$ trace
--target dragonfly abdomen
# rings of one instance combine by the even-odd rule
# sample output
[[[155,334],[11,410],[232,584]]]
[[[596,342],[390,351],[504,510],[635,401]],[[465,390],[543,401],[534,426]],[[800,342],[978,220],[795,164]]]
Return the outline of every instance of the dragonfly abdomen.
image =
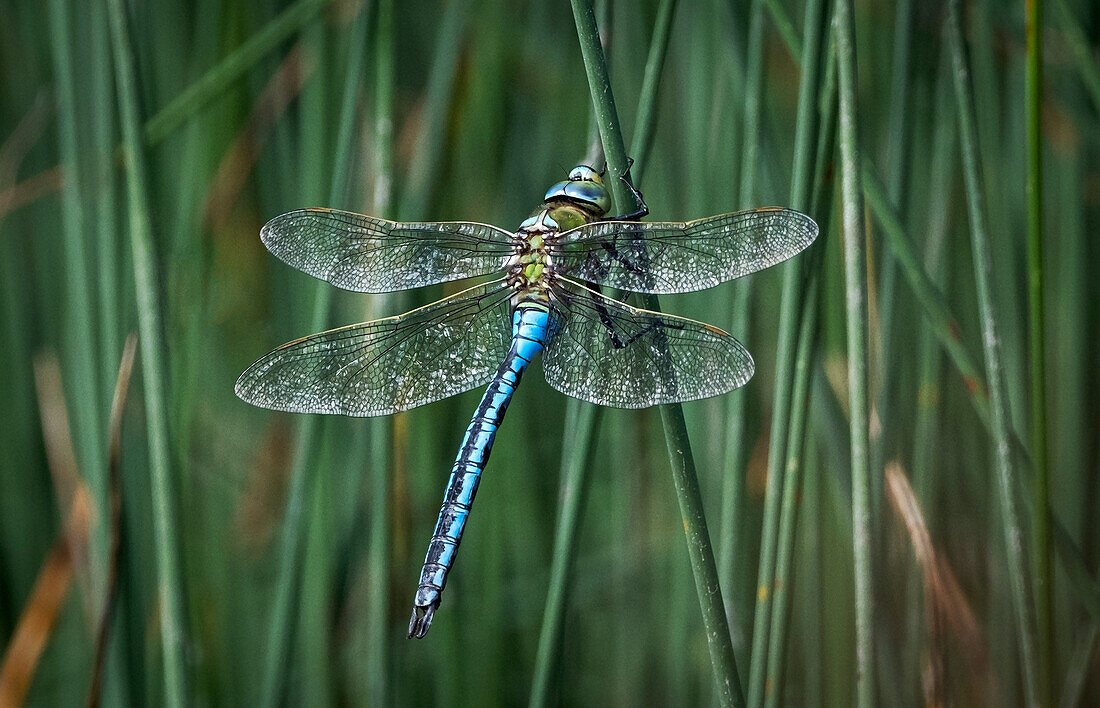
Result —
[[[547,305],[541,302],[525,301],[517,304],[513,319],[513,338],[509,352],[483,396],[468,428],[451,472],[441,508],[421,573],[409,627],[409,637],[423,637],[429,629],[433,614],[437,607],[465,527],[469,512],[495,439],[496,433],[525,368],[542,349],[550,337],[550,315]]]

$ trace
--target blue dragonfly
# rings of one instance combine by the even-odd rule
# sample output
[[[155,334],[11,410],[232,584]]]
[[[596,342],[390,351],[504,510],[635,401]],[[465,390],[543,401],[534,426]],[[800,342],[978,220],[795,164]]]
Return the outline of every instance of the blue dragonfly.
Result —
[[[750,353],[732,336],[709,324],[630,306],[599,292],[598,285],[635,293],[673,294],[708,288],[786,260],[814,242],[819,228],[807,215],[786,208],[761,208],[686,222],[638,222],[649,210],[636,190],[637,210],[619,217],[607,217],[612,200],[600,173],[583,164],[547,191],[540,207],[513,232],[478,222],[399,222],[329,209],[304,209],[280,215],[261,228],[261,240],[274,255],[292,266],[343,289],[371,293],[390,292],[480,276],[496,277],[404,314],[326,331],[284,344],[251,365],[236,381],[236,395],[255,406],[294,412],[384,417],[488,384],[458,451],[420,576],[408,636],[424,637],[438,608],[493,441],[524,370],[541,351],[546,382],[562,393],[594,404],[629,409],[712,397],[746,384],[755,369]]]

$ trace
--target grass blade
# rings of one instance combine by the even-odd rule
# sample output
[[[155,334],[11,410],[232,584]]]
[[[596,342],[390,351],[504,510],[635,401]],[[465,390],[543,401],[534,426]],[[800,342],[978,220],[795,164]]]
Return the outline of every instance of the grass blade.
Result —
[[[320,424],[317,416],[301,416],[298,421],[297,444],[291,471],[291,484],[279,542],[278,565],[274,605],[264,665],[261,705],[270,706],[279,704],[285,682],[296,618],[294,599],[299,592],[301,558],[306,526],[305,510],[311,507],[311,494],[314,478],[312,464]],[[354,136],[356,99],[365,56],[368,10],[360,9],[358,18],[349,29],[349,60],[344,84],[328,203],[338,205],[346,202],[355,142]],[[320,281],[316,284],[311,331],[320,331],[325,327],[332,301],[332,287]]]
[[[572,566],[576,551],[576,535],[582,507],[587,494],[588,471],[591,467],[596,445],[594,431],[602,416],[602,408],[571,399],[566,404],[566,431],[574,431],[571,441],[563,442],[563,449],[573,452],[562,457],[562,486],[558,522],[555,529],[550,581],[539,639],[529,704],[533,706],[547,705],[550,675],[555,666],[560,649],[560,638],[564,620],[565,584],[572,574]],[[654,131],[656,116],[655,108],[660,76],[668,46],[668,38],[677,0],[662,0],[657,15],[647,59],[632,145],[635,155],[645,155]],[[642,175],[642,161],[636,157],[635,174]]]
[[[153,507],[154,537],[157,568],[157,585],[163,658],[165,703],[173,708],[188,704],[187,677],[183,654],[185,636],[182,577],[180,567],[180,544],[169,456],[167,409],[164,392],[166,377],[163,365],[162,318],[159,290],[160,281],[154,249],[143,150],[135,64],[123,0],[108,0],[107,7],[112,39],[126,178],[126,189],[129,207],[129,226],[135,281],[143,381],[145,394]]]
[[[332,0],[298,0],[211,69],[148,120],[144,127],[144,140],[148,146],[156,145],[207,105],[230,85],[241,77],[264,56],[311,21]]]
[[[603,413],[603,407],[580,402],[567,407],[565,431],[575,431],[563,444],[565,452],[562,458],[562,484],[558,520],[555,532],[550,578],[542,626],[540,633],[529,705],[540,708],[548,704],[551,673],[556,662],[564,619],[566,583],[570,576],[581,509],[586,496],[587,472],[591,467],[596,446],[594,432]]]
[[[100,378],[96,356],[98,349],[93,329],[96,322],[93,313],[94,300],[89,255],[86,248],[88,231],[78,146],[75,73],[69,13],[71,6],[62,0],[54,0],[49,3],[50,30],[57,89],[58,139],[62,160],[67,177],[62,192],[63,253],[66,273],[67,329],[71,332],[67,341],[65,362],[72,368],[66,382],[72,411],[73,429],[72,434],[81,471],[91,491],[98,514],[105,515],[107,507],[106,450],[104,445],[106,427],[102,414],[104,403],[98,383]],[[94,528],[91,546],[91,597],[97,607],[103,594],[107,538],[103,525]]]
[[[1028,321],[1031,362],[1031,456],[1033,473],[1032,486],[1032,568],[1036,601],[1037,670],[1038,698],[1042,705],[1051,705],[1055,695],[1054,678],[1054,612],[1050,496],[1050,473],[1048,461],[1044,305],[1045,295],[1043,268],[1043,211],[1041,110],[1043,88],[1042,55],[1043,0],[1025,1],[1026,50],[1025,101],[1027,148],[1026,172],[1027,226],[1027,260],[1029,303]]]
[[[1036,663],[1035,637],[1029,612],[1031,604],[1027,585],[1022,535],[1012,488],[1012,463],[1007,395],[990,279],[991,265],[990,244],[985,225],[985,209],[977,151],[976,118],[963,37],[960,0],[950,0],[946,24],[946,32],[952,58],[953,73],[973,255],[976,288],[983,334],[982,341],[989,389],[991,413],[990,418],[1008,572],[1024,679],[1026,701],[1030,705],[1039,705]]]
[[[390,654],[388,599],[390,567],[391,482],[395,420],[385,418],[369,420],[370,456],[370,523],[367,555],[368,591],[366,678],[368,700],[373,705],[389,705],[390,701],[388,670]],[[373,189],[370,213],[386,217],[392,208],[393,149],[394,49],[394,0],[380,0],[378,7],[374,71],[375,75],[375,119],[373,149]],[[381,315],[386,297],[382,296],[371,300],[374,312],[370,312],[368,320]]]
[[[778,331],[774,402],[770,435],[764,522],[753,637],[752,663],[750,669],[750,705],[759,705],[765,697],[767,667],[766,650],[769,644],[770,616],[773,610],[775,560],[781,529],[780,502],[793,394],[796,349],[798,345],[798,321],[805,302],[804,282],[805,264],[797,259],[782,265],[783,281]],[[820,0],[811,0],[806,6],[804,22],[806,42],[802,55],[790,201],[792,208],[805,210],[809,206],[812,174],[811,147],[817,125],[820,66],[820,45],[823,27],[824,3]]]
[[[863,202],[856,117],[856,67],[854,27],[854,8],[851,0],[838,0],[834,17],[837,46],[841,175],[850,419],[853,513],[853,539],[855,563],[857,704],[866,708],[875,704],[874,673],[874,606],[872,541],[870,537],[871,483],[868,454],[868,403],[867,299],[865,241],[863,226]]]
[[[741,705],[744,701],[737,672],[728,625],[721,597],[714,554],[707,529],[699,485],[682,410],[679,403],[660,407],[671,465],[690,555],[720,701],[724,705]],[[628,210],[632,200],[624,182],[628,177],[626,154],[591,1],[572,0],[572,6],[601,139],[607,160],[610,185],[616,206]],[[658,297],[648,296],[645,303],[648,309],[659,310]]]
[[[836,140],[836,117],[837,85],[834,36],[830,33],[830,41],[823,55],[826,63],[820,108],[815,101],[812,107],[819,117],[813,182],[815,192],[810,211],[822,226],[822,235],[806,256],[803,270],[806,280],[797,338],[797,349],[790,392],[790,420],[785,445],[785,474],[775,575],[771,591],[773,607],[768,635],[765,689],[765,705],[777,705],[782,699],[784,662],[791,600],[791,565],[794,530],[799,507],[794,497],[803,474],[805,437],[815,339],[820,328],[818,321],[819,294],[825,251],[825,234],[831,223],[834,185],[831,176]],[[824,31],[825,13],[819,7],[816,12],[817,28],[814,32],[819,35]],[[808,46],[818,46],[821,41],[807,32]],[[813,27],[807,12],[807,29]]]

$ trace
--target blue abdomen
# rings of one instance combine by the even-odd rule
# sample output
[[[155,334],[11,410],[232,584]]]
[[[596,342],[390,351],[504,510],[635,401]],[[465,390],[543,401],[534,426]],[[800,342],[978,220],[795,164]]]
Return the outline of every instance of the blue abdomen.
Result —
[[[487,388],[467,430],[450,475],[443,502],[422,570],[409,629],[409,637],[422,637],[428,631],[434,611],[437,607],[465,527],[467,518],[498,429],[525,368],[552,337],[550,311],[544,303],[527,301],[517,305],[513,317],[512,343],[508,354]]]

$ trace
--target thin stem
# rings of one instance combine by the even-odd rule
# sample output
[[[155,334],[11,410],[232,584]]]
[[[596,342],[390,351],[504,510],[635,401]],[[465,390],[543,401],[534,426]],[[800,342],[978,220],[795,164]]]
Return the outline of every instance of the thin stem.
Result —
[[[573,430],[562,458],[562,483],[558,521],[555,533],[551,570],[543,621],[538,644],[533,682],[529,704],[533,708],[547,705],[552,671],[556,661],[564,620],[565,597],[573,559],[581,509],[586,498],[587,470],[591,467],[596,447],[594,432],[602,415],[603,407],[570,400],[566,412],[566,430]]]
[[[783,264],[783,286],[778,330],[775,390],[769,448],[766,496],[755,611],[750,672],[750,705],[759,705],[765,698],[767,665],[766,650],[769,644],[776,557],[781,525],[781,494],[791,409],[798,322],[804,301],[804,263],[797,259]],[[820,74],[820,49],[824,3],[820,0],[807,3],[804,21],[806,44],[800,59],[802,63],[797,114],[790,200],[792,208],[807,209],[812,185],[812,144],[818,121],[818,78]]]
[[[447,3],[439,22],[440,30],[425,90],[420,139],[409,163],[408,172],[398,205],[397,216],[403,219],[424,219],[432,197],[433,187],[441,172],[439,165],[446,133],[445,124],[456,84],[455,75],[462,45],[463,27],[468,14],[469,0],[455,0]]]
[[[319,425],[317,416],[303,416],[297,426],[297,443],[291,470],[291,480],[279,544],[278,569],[272,618],[264,662],[261,706],[277,706],[284,685],[297,614],[295,608],[300,582],[301,549],[305,533],[306,518],[303,513],[310,505],[314,479],[312,463]],[[353,154],[356,99],[364,58],[369,12],[361,8],[358,18],[350,30],[349,58],[342,98],[329,196],[329,204],[342,204],[346,201]],[[332,301],[332,288],[326,283],[317,283],[311,323],[311,331],[319,331],[325,327]]]
[[[795,529],[799,504],[798,497],[804,463],[802,457],[809,403],[809,385],[818,328],[818,292],[823,248],[820,244],[815,246],[799,331],[799,342],[794,375],[790,436],[783,489],[774,586],[772,594],[774,607],[771,614],[767,660],[765,706],[777,706],[782,704],[782,685],[786,634],[791,604],[791,571]]]
[[[230,85],[241,77],[264,56],[311,21],[330,0],[298,0],[208,71],[148,120],[144,127],[144,139],[147,147],[156,145],[213,100]]]
[[[859,148],[856,120],[856,65],[852,0],[838,0],[834,17],[836,34],[839,89],[839,136],[840,148],[848,363],[853,509],[853,541],[855,568],[857,704],[864,707],[874,705],[874,613],[872,540],[870,534],[871,485],[868,452],[868,377],[866,273],[865,240],[863,226],[863,197],[859,167]]]
[[[872,502],[872,539],[882,539],[882,518],[881,503],[883,498],[884,462],[886,456],[887,436],[891,421],[891,378],[888,373],[893,357],[893,330],[898,269],[892,251],[884,250],[880,257],[879,296],[877,300],[878,334],[878,347],[874,362],[872,393],[875,401],[875,415],[880,422],[871,441],[871,462],[873,491]],[[896,13],[891,81],[891,90],[886,149],[887,191],[891,204],[899,214],[905,215],[907,202],[905,188],[908,169],[909,97],[913,12],[914,0],[899,0]]]
[[[749,13],[745,60],[745,81],[742,101],[744,108],[741,139],[741,169],[734,203],[740,208],[749,208],[753,198],[752,192],[757,174],[757,157],[760,138],[760,120],[764,72],[763,44],[765,28],[764,0],[753,0]],[[745,420],[746,396],[744,390],[732,392],[729,397],[726,426],[726,462],[725,477],[734,484],[744,484],[745,456]],[[748,701],[750,706],[759,705],[762,697],[764,667],[763,656],[766,643],[767,616],[771,606],[769,592],[756,593],[749,672]],[[757,587],[770,588],[772,579],[781,476],[768,475]],[[750,307],[748,283],[735,281],[730,287],[733,332],[747,332],[750,320]],[[735,534],[724,535],[720,542],[722,579],[732,598],[735,568],[733,543],[737,540]],[[730,520],[723,519],[723,527],[736,528],[736,515],[741,511],[732,504],[741,494],[722,505]]]
[[[97,512],[106,518],[108,506],[107,452],[103,444],[107,429],[101,413],[104,402],[101,396],[96,356],[98,349],[94,331],[92,280],[89,267],[87,214],[81,180],[80,153],[77,134],[76,90],[72,50],[73,38],[69,19],[70,5],[62,0],[53,0],[48,7],[54,68],[57,86],[58,142],[67,177],[61,192],[62,249],[65,271],[67,314],[64,327],[71,333],[67,340],[65,361],[69,370],[65,381],[73,414],[73,437],[81,471],[93,493]],[[96,524],[90,546],[92,563],[90,595],[95,606],[101,606],[105,587],[102,569],[106,567],[108,540],[105,524]]]
[[[1055,6],[1059,15],[1061,29],[1069,49],[1073,55],[1079,73],[1091,99],[1095,111],[1100,112],[1100,67],[1097,63],[1089,40],[1084,31],[1084,23],[1074,16],[1068,0],[1056,0]]]
[[[744,701],[737,672],[728,625],[721,596],[716,565],[703,510],[702,498],[681,405],[671,404],[660,407],[674,480],[682,516],[714,672],[722,705],[742,705]],[[610,185],[616,205],[621,209],[631,204],[631,198],[624,180],[628,172],[625,150],[591,0],[571,0],[572,7],[597,122],[607,160]],[[659,309],[658,297],[647,296],[647,309]]]
[[[183,616],[182,583],[179,554],[180,543],[168,448],[168,424],[164,388],[166,379],[163,365],[162,318],[158,287],[161,282],[154,250],[142,140],[135,64],[123,0],[106,0],[114,53],[114,59],[129,212],[129,226],[135,282],[149,446],[149,459],[153,504],[153,528],[164,672],[165,704],[174,707],[188,704],[187,677],[183,654],[185,625]]]
[[[975,111],[964,44],[959,0],[951,0],[946,23],[947,36],[952,57],[953,73],[972,245],[976,288],[983,333],[982,341],[991,403],[991,423],[1004,543],[1027,700],[1029,705],[1039,705],[1034,632],[1029,614],[1030,602],[1022,537],[1012,486],[1012,466],[1007,393],[992,295],[990,242],[986,231],[984,198],[981,189],[981,169],[978,161]]]
[[[1032,493],[1034,500],[1032,523],[1032,558],[1036,599],[1039,699],[1042,705],[1051,705],[1055,694],[1054,667],[1053,581],[1050,500],[1050,474],[1048,461],[1044,306],[1043,245],[1041,104],[1043,91],[1042,60],[1043,0],[1026,0],[1026,74],[1025,87],[1027,154],[1026,194],[1027,198],[1027,260],[1029,295],[1029,338],[1031,361],[1031,456],[1033,472]]]
[[[933,112],[937,119],[934,127],[927,175],[932,185],[927,198],[923,263],[935,286],[942,289],[946,276],[945,245],[950,216],[951,189],[954,183],[957,133],[949,72],[950,64],[946,43],[942,44],[936,72]],[[912,483],[929,528],[936,529],[938,516],[937,491],[944,480],[936,473],[935,462],[941,439],[939,419],[943,409],[940,393],[943,379],[942,353],[927,322],[922,322],[918,337],[918,376],[915,397],[916,415],[911,459]],[[920,570],[914,566],[910,571],[906,595],[907,613],[901,685],[911,692],[918,690],[921,659],[926,642],[923,582]],[[908,700],[916,700],[916,694],[909,693]]]
[[[388,674],[390,643],[388,631],[388,591],[390,572],[391,477],[395,419],[376,418],[369,421],[370,519],[367,555],[368,579],[367,652],[366,661],[367,695],[370,705],[389,705]],[[370,213],[384,217],[390,214],[392,195],[394,64],[394,0],[380,0],[378,7],[375,54],[375,117],[373,151],[373,189]],[[387,296],[379,296],[371,299],[372,312],[368,313],[371,320],[379,316]]]
[[[667,55],[669,36],[678,0],[663,0],[658,8],[639,97],[638,108],[630,151],[630,155],[635,161],[632,167],[635,183],[642,183],[643,167],[647,164],[656,122],[657,88]]]
[[[571,576],[581,509],[587,494],[587,472],[591,467],[596,445],[595,429],[602,415],[602,408],[571,399],[566,404],[566,431],[573,431],[572,439],[563,448],[572,452],[562,457],[562,488],[558,522],[555,533],[550,579],[539,640],[529,705],[534,706],[546,705],[549,693],[550,677],[557,660],[563,623],[567,581]],[[668,45],[668,38],[677,0],[662,0],[657,16],[647,60],[634,131],[633,148],[636,155],[648,154],[648,147],[654,133],[656,96]],[[643,167],[637,157],[633,168],[639,182]]]
[[[768,635],[765,689],[765,705],[778,705],[782,699],[782,684],[791,598],[791,560],[793,556],[794,530],[800,506],[794,500],[804,463],[803,451],[815,337],[818,330],[818,296],[824,258],[824,232],[832,222],[833,184],[831,176],[836,140],[836,119],[837,85],[835,54],[835,42],[830,41],[825,53],[826,71],[821,91],[821,104],[813,103],[811,107],[817,114],[818,132],[813,175],[814,195],[808,211],[822,224],[823,234],[806,255],[801,279],[806,278],[797,340],[797,353],[791,377],[790,421],[787,435],[783,502],[780,515],[780,530],[772,592],[773,607]],[[819,7],[815,15],[816,25],[811,24],[807,12],[807,28],[821,37],[825,12]],[[807,32],[807,46],[819,47],[820,39]]]
[[[794,23],[779,0],[763,0],[771,16],[776,29],[795,62],[800,62],[803,55],[803,46],[796,29]]]

